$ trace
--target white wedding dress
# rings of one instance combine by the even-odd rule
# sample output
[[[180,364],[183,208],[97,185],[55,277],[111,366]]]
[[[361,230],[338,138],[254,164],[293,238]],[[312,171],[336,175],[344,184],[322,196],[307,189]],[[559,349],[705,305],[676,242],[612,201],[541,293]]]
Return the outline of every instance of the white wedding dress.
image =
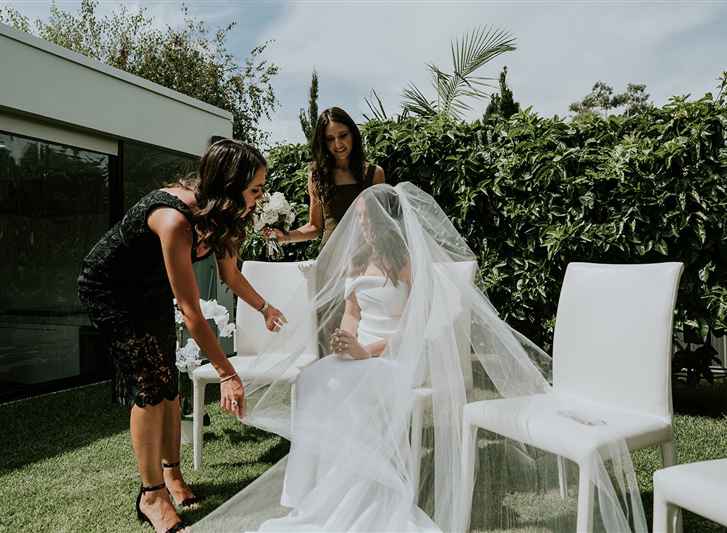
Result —
[[[393,465],[401,450],[356,449],[354,453],[344,445],[320,439],[337,434],[347,435],[350,441],[361,443],[380,442],[374,435],[387,431],[386,410],[379,404],[391,395],[399,381],[399,365],[393,360],[379,357],[360,360],[332,354],[303,369],[296,382],[296,397],[292,440],[285,476],[281,504],[292,509],[291,513],[282,518],[270,520],[261,525],[260,531],[438,531],[426,514],[414,505],[402,506],[401,498],[407,498],[413,503],[413,494]],[[359,344],[366,345],[389,338],[397,332],[401,316],[405,309],[408,295],[408,285],[401,280],[397,286],[383,276],[365,276],[346,279],[346,298],[354,293],[361,312],[357,333]],[[359,457],[363,453],[368,459],[366,465],[349,464],[340,454]],[[401,513],[401,508],[409,508],[409,513]],[[338,411],[331,406],[346,406]]]
[[[575,475],[567,476],[568,498],[562,498],[559,457],[482,431],[477,436],[475,485],[464,482],[462,468],[462,411],[467,402],[550,393],[550,357],[504,322],[480,288],[492,282],[461,275],[463,265],[476,265],[477,257],[432,197],[408,182],[393,187],[382,183],[365,189],[340,222],[315,262],[313,273],[289,294],[296,305],[276,301],[289,323],[262,348],[245,385],[247,408],[244,423],[276,434],[292,442],[289,454],[192,528],[197,532],[269,531],[386,532],[439,530],[450,532],[495,531],[510,532],[537,531],[574,532],[578,484]],[[640,533],[648,531],[637,485],[622,481],[636,479],[624,442],[592,454],[592,490],[599,504],[594,516],[595,531]],[[361,310],[357,334],[361,345],[387,340],[382,356],[361,361],[330,354],[300,371],[300,357],[311,352],[311,344],[327,345],[330,332],[341,325],[340,311],[353,293]],[[407,267],[409,285],[371,276],[350,277],[352,272],[373,263],[395,272]],[[513,423],[526,428],[540,418],[538,409],[510,413]],[[415,447],[409,443],[412,437],[420,439]]]

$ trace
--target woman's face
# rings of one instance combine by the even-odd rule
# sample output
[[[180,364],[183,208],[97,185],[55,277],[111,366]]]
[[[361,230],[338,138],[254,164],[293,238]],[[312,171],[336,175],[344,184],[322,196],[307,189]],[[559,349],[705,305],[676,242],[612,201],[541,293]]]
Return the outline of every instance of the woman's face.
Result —
[[[329,151],[336,161],[346,161],[350,156],[353,146],[353,136],[347,126],[338,122],[330,121],[325,130],[326,145]]]
[[[261,198],[264,191],[264,187],[267,173],[267,168],[263,166],[260,166],[248,186],[243,192],[243,196],[246,204],[246,210],[245,215],[249,214],[255,207],[257,200]]]

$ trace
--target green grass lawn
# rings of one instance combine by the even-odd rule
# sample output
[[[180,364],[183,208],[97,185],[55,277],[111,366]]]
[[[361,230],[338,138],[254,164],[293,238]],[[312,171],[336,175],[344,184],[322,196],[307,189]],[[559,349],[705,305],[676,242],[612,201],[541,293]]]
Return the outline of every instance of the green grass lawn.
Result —
[[[152,531],[137,524],[133,507],[139,480],[130,446],[127,411],[110,403],[109,384],[100,384],[0,406],[0,430],[2,446],[0,460],[0,532],[87,532]],[[183,514],[191,522],[201,519],[280,459],[287,451],[287,442],[260,431],[243,427],[232,417],[222,415],[215,401],[208,404],[213,424],[206,429],[203,468],[195,472],[191,467],[191,445],[182,446],[182,463],[188,481],[198,494],[207,497],[198,510]],[[727,385],[693,391],[677,388],[675,394],[677,452],[681,463],[727,456]],[[658,450],[647,449],[633,454],[648,520],[651,516],[653,471],[660,466]],[[721,532],[725,529],[687,513],[685,520],[685,532]]]

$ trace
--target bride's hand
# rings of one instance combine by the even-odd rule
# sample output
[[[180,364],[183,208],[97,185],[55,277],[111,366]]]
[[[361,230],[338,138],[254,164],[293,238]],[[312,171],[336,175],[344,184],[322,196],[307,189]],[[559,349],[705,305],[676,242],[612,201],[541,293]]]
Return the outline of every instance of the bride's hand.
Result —
[[[349,354],[356,359],[365,359],[370,357],[370,355],[362,345],[358,341],[356,337],[347,331],[340,329],[334,331],[332,338],[331,347],[337,355]]]

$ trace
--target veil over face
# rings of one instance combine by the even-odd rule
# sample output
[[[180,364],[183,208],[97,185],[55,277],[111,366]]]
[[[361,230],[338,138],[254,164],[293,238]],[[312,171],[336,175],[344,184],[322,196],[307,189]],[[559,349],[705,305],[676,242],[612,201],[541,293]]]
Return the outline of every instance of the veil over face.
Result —
[[[463,407],[469,401],[548,393],[551,388],[550,357],[502,321],[480,287],[476,256],[432,197],[408,182],[393,186],[382,184],[364,190],[345,216],[294,294],[295,306],[280,305],[290,321],[256,360],[260,377],[247,382],[248,412],[245,423],[279,434],[291,441],[291,454],[196,526],[194,530],[401,531],[575,531],[575,497],[560,499],[556,456],[491,434],[479,434],[476,456],[477,480],[473,488],[464,482],[461,464]],[[632,466],[624,442],[594,455],[594,488],[599,505],[595,529],[617,532],[647,530],[637,486]],[[384,347],[380,357],[360,360],[330,351],[330,338],[344,316],[348,317],[354,301],[358,313],[354,325],[361,344],[380,342]],[[526,424],[538,417],[537,409],[512,413],[513,423]],[[301,368],[301,361],[308,361],[312,336],[322,358]]]

